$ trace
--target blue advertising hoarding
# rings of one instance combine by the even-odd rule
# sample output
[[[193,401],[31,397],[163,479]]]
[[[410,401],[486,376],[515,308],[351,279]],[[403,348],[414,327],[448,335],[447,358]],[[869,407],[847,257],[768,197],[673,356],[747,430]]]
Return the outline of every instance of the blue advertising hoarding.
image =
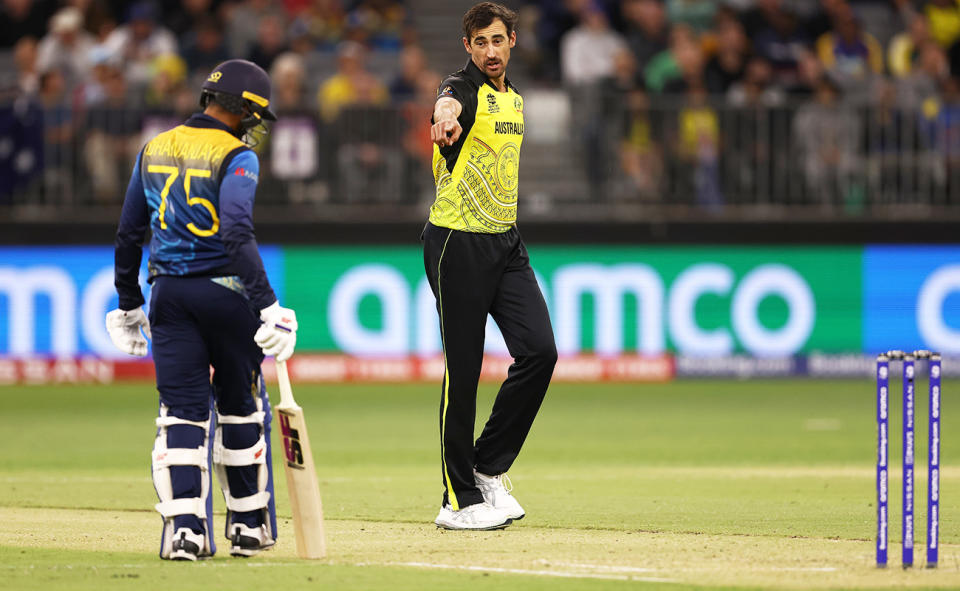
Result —
[[[960,246],[869,246],[864,250],[863,271],[863,345],[865,351],[874,353],[894,349],[905,350],[928,349],[945,353],[960,353]]]

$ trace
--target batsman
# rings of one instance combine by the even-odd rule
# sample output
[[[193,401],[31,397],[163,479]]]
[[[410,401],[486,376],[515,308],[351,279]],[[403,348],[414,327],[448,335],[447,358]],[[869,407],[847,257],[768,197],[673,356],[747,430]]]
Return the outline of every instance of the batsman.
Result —
[[[151,468],[162,522],[160,558],[193,561],[216,553],[212,522],[211,470],[216,471],[227,509],[225,533],[233,556],[251,556],[274,545],[277,531],[270,443],[270,406],[260,368],[265,353],[283,361],[290,357],[295,347],[297,323],[294,311],[280,306],[267,278],[254,233],[252,213],[260,163],[251,147],[266,130],[264,121],[277,119],[270,109],[270,79],[260,67],[246,60],[230,60],[217,66],[202,86],[199,111],[182,124],[151,139],[138,155],[124,201],[115,243],[115,283],[119,296],[119,308],[106,314],[106,326],[112,341],[122,351],[139,357],[147,354],[147,338],[152,338],[159,406]],[[142,311],[144,300],[138,280],[143,246],[148,228],[152,234],[148,268],[151,287],[149,316]]]

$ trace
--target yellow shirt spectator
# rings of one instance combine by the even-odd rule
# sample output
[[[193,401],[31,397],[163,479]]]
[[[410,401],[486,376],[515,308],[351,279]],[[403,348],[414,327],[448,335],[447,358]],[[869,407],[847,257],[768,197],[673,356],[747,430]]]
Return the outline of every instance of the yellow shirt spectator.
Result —
[[[325,122],[330,122],[336,119],[343,107],[353,104],[364,104],[383,105],[387,104],[389,96],[386,86],[372,76],[368,74],[360,79],[352,78],[342,74],[337,74],[326,81],[320,88],[318,94],[318,100],[321,115]]]
[[[929,22],[931,35],[936,42],[946,49],[960,37],[960,1],[936,3],[928,2],[925,7],[924,11]]]
[[[338,72],[322,84],[317,97],[321,116],[326,123],[334,121],[345,106],[356,104],[377,105],[387,105],[389,96],[388,89],[380,80],[363,68],[364,48],[356,42],[346,42],[341,45],[338,55]]]

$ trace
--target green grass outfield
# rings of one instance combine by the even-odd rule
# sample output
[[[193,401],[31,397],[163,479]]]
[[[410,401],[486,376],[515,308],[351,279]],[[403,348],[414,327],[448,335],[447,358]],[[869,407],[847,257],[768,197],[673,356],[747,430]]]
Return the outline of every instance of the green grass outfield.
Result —
[[[222,550],[215,559],[195,564],[161,562],[156,555],[160,526],[149,468],[157,400],[152,385],[0,387],[0,585],[5,589],[259,589],[423,589],[792,588],[960,588],[960,437],[959,382],[944,384],[941,568],[902,571],[899,566],[900,471],[891,473],[890,569],[874,568],[875,488],[875,395],[871,381],[715,381],[628,385],[559,384],[552,387],[522,455],[509,475],[528,516],[502,532],[444,532],[432,526],[441,494],[437,424],[439,384],[293,386],[306,413],[325,506],[329,558],[313,562],[296,560],[284,478],[277,462],[280,539],[275,549],[248,560],[232,559]],[[918,395],[917,565],[924,563],[926,398]],[[891,417],[891,465],[899,465],[899,413]],[[496,390],[486,385],[481,391],[480,416],[485,416]],[[218,534],[222,526],[222,499],[216,491]]]

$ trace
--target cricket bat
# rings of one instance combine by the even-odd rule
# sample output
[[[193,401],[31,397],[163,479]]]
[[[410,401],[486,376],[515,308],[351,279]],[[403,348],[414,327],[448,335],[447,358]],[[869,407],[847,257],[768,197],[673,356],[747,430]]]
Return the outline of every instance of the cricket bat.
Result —
[[[283,442],[286,478],[292,511],[297,553],[299,557],[306,559],[322,559],[326,553],[322,505],[315,468],[302,408],[295,402],[285,362],[277,361],[276,366],[280,395],[280,402],[275,408]]]

